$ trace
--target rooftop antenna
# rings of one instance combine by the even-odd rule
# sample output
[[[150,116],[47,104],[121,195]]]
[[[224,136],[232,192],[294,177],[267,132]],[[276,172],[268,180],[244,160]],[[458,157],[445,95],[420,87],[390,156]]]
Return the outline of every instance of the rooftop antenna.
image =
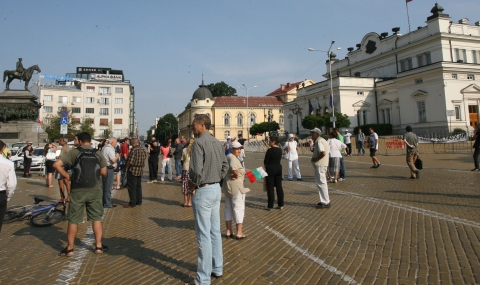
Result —
[[[202,70],[202,85],[204,85],[203,72]]]
[[[413,0],[406,0],[406,3],[407,17],[409,29],[409,33],[411,32],[410,23],[409,14],[408,7],[408,3],[412,1]]]

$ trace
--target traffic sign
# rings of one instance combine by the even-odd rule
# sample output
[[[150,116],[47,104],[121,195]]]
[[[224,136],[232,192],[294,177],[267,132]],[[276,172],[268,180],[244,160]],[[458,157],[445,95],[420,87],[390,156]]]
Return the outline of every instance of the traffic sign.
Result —
[[[455,110],[446,110],[446,115],[449,116],[455,116]]]
[[[67,124],[63,124],[61,125],[60,126],[60,134],[67,134],[68,132],[68,126]]]
[[[330,122],[336,122],[336,119],[338,118],[334,117],[330,117]]]
[[[67,118],[68,116],[68,112],[69,114],[68,110],[65,110],[65,109],[61,111],[61,117],[63,118]]]
[[[68,118],[66,117],[62,117],[60,120],[60,124],[63,125],[69,124],[68,123]]]

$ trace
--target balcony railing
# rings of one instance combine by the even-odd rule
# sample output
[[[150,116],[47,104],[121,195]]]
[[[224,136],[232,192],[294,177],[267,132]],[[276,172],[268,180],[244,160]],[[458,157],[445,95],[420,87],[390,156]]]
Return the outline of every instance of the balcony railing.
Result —
[[[98,92],[98,95],[109,95],[113,94],[109,91],[110,92]]]

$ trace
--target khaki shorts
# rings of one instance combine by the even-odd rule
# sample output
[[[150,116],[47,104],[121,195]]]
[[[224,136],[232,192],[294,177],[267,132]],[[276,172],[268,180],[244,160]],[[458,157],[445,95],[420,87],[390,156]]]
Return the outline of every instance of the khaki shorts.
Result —
[[[103,214],[103,206],[102,201],[103,195],[102,191],[98,190],[80,191],[72,191],[71,193],[67,216],[69,224],[78,224],[83,222],[84,211],[83,210],[85,207],[87,215],[87,221],[101,221]]]

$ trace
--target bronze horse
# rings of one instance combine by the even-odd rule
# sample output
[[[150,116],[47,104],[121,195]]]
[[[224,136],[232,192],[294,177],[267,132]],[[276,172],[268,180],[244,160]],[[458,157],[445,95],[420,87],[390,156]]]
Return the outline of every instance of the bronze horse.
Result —
[[[18,76],[16,71],[14,70],[5,70],[4,73],[3,77],[3,81],[4,83],[6,79],[8,76],[8,79],[6,85],[6,90],[9,90],[9,86],[13,79],[18,79],[21,81],[25,81],[25,90],[28,90],[28,86],[29,82],[31,79],[34,71],[41,72],[41,69],[37,66],[39,65],[34,65],[26,69],[22,76]]]

